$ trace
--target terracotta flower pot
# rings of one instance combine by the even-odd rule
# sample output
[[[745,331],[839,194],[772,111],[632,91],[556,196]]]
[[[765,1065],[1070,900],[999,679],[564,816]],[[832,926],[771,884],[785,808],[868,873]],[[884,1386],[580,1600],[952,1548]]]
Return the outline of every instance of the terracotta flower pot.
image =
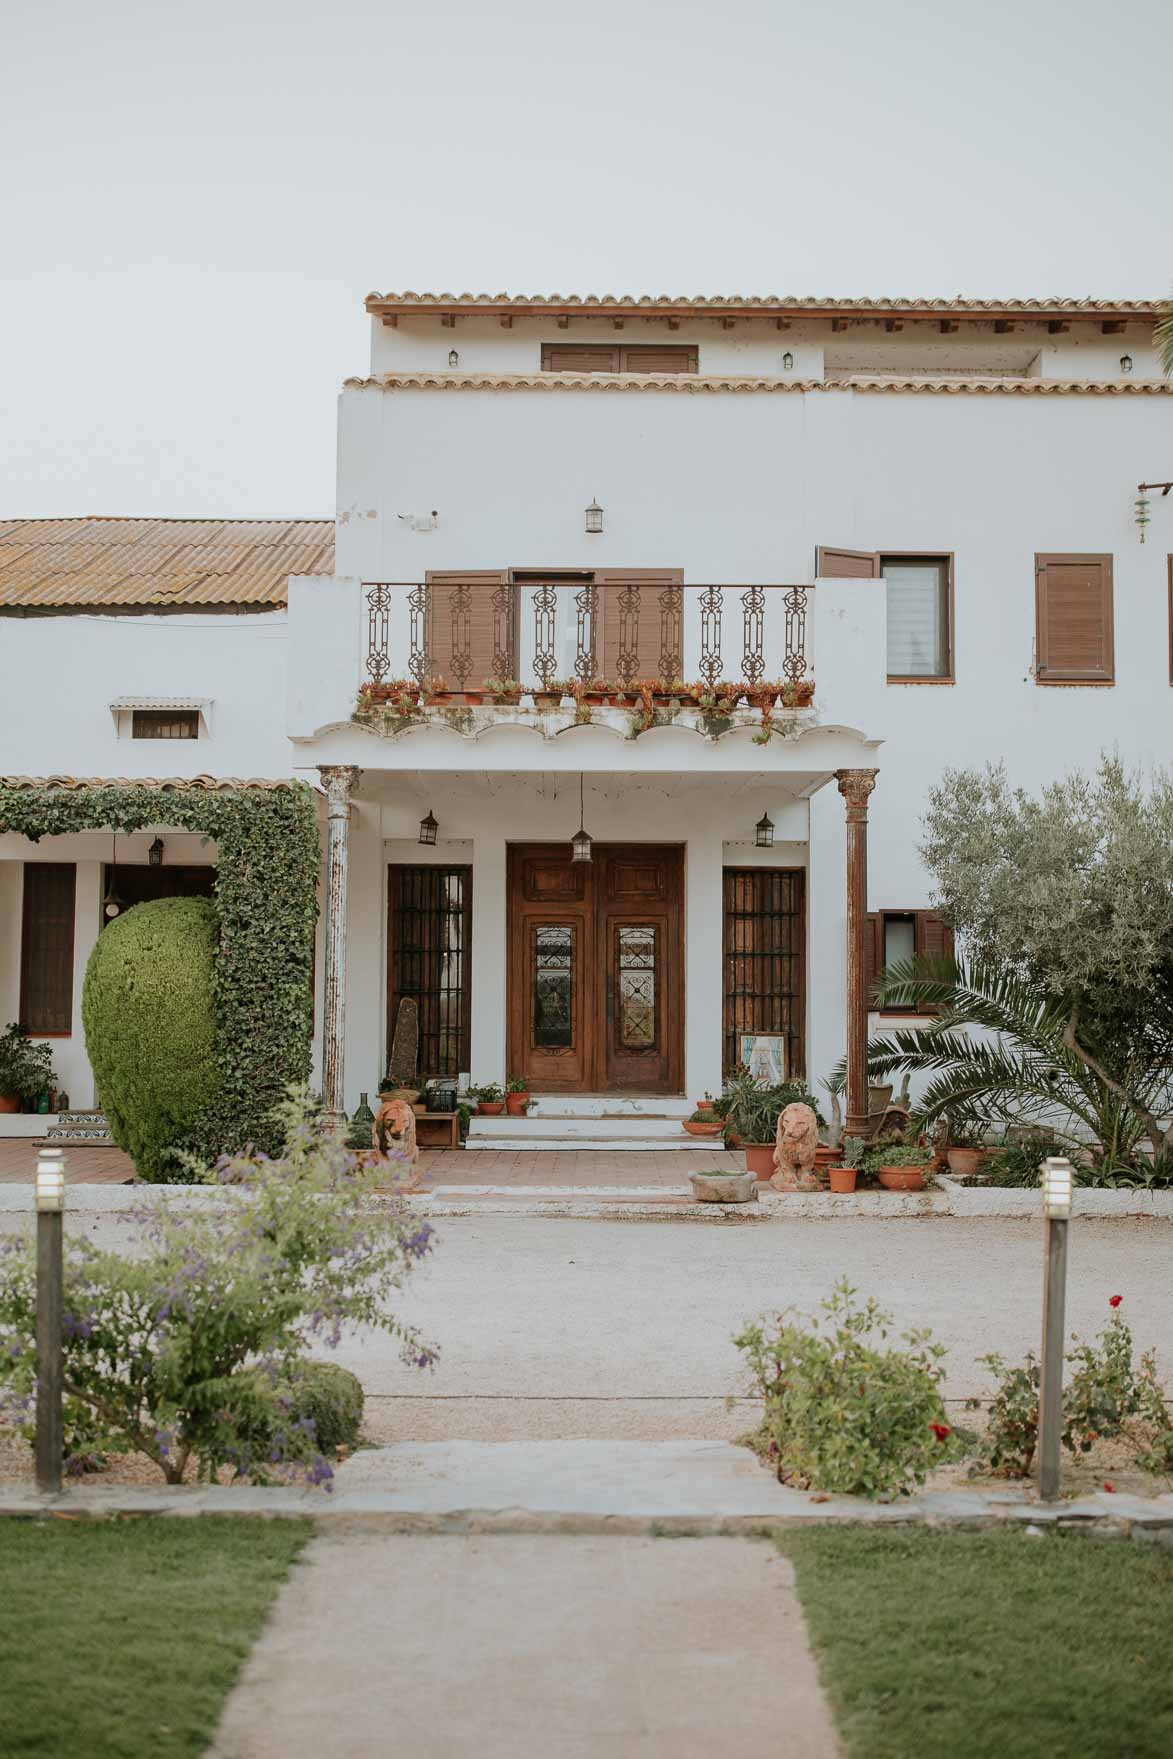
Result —
[[[836,1147],[820,1144],[816,1151],[815,1165],[817,1170],[824,1171],[838,1165],[840,1150]]]
[[[693,1109],[697,1112],[713,1113],[713,1101],[702,1100],[695,1102]]]
[[[832,1193],[847,1194],[855,1191],[857,1176],[857,1169],[853,1167],[830,1166],[827,1170],[829,1188]]]
[[[949,1170],[957,1176],[971,1176],[978,1172],[986,1157],[982,1150],[969,1148],[951,1147],[946,1151]]]
[[[15,1114],[21,1111],[21,1102],[18,1096],[0,1094],[0,1114]]]
[[[535,707],[542,712],[556,711],[561,705],[561,695],[550,692],[534,692]]]
[[[774,1159],[774,1144],[753,1144],[745,1143],[743,1147],[747,1171],[753,1172],[760,1182],[767,1182],[775,1172]]]
[[[500,1116],[504,1110],[504,1102],[478,1102],[477,1116]]]
[[[526,1092],[508,1094],[505,1101],[507,1111],[510,1116],[524,1115],[529,1105],[530,1095]]]
[[[710,1120],[684,1120],[684,1128],[688,1134],[700,1137],[715,1138],[721,1134],[723,1127],[722,1121],[714,1118]]]
[[[881,1186],[891,1191],[919,1191],[924,1189],[924,1169],[920,1166],[881,1166],[878,1170],[878,1176]]]

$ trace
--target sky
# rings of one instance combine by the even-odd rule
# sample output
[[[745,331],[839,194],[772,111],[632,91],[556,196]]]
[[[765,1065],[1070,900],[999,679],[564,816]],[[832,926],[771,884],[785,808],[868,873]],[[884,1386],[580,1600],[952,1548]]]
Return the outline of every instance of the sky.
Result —
[[[1173,12],[1166,1],[1040,0],[839,0],[835,3],[597,0],[588,9],[510,0],[491,6],[456,1],[146,0],[5,0],[0,28],[0,516],[121,515],[328,517],[333,513],[336,400],[341,379],[368,366],[367,291],[1165,297],[1173,287],[1173,109],[1169,97]]]

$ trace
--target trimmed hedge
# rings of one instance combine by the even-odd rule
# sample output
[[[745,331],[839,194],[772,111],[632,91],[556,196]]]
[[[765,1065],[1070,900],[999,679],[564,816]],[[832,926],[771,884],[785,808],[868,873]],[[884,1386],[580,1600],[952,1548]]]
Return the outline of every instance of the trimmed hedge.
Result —
[[[0,828],[36,840],[94,829],[130,834],[148,827],[171,826],[213,839],[219,852],[215,899],[220,925],[220,949],[213,968],[214,1058],[219,1079],[215,1098],[181,1145],[207,1162],[252,1143],[272,1154],[282,1146],[270,1114],[290,1084],[307,1082],[311,1068],[313,934],[317,913],[319,838],[313,793],[304,784],[292,783],[265,788],[227,788],[187,785],[34,788],[0,785]]]
[[[85,977],[82,1006],[87,1052],[114,1141],[132,1157],[139,1176],[152,1182],[185,1177],[171,1146],[184,1140],[216,1099],[219,1082],[214,1057],[213,969],[218,947],[219,927],[215,905],[203,898],[171,898],[137,905],[105,927],[92,950]]]

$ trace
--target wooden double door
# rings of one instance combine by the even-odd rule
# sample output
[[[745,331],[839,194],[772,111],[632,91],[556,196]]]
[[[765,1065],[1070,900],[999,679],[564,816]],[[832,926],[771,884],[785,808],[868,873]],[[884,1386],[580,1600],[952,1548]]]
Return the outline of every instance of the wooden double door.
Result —
[[[509,984],[507,1052],[509,1074],[524,1076],[533,1092],[679,1094],[683,1088],[682,848],[668,845],[595,845],[590,863],[573,863],[566,843],[513,847],[509,851]]]

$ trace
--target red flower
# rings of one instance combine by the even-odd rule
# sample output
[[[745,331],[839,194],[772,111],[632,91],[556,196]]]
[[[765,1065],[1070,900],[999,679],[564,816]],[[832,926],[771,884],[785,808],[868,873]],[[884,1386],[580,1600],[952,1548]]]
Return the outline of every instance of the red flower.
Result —
[[[1108,1481],[1104,1481],[1102,1487],[1105,1492],[1114,1493],[1114,1485]]]
[[[1109,1305],[1114,1309],[1118,1307],[1122,1302],[1123,1297],[1119,1294],[1115,1294],[1109,1298]]]
[[[935,1422],[930,1424],[931,1431],[939,1442],[943,1442],[951,1433],[951,1426],[944,1424]]]

